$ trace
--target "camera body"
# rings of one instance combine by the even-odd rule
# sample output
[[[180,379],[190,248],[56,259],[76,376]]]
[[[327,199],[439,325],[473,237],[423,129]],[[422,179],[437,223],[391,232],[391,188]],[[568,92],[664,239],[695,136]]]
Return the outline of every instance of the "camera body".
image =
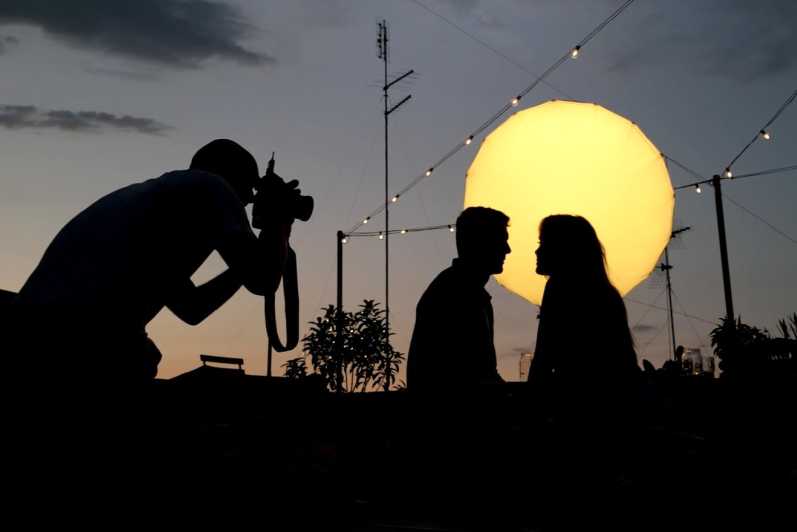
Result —
[[[267,220],[274,220],[291,223],[296,220],[308,221],[313,213],[314,201],[312,197],[302,195],[297,180],[286,182],[274,172],[275,159],[273,152],[268,164],[266,174],[258,180],[255,186],[255,195],[253,203],[252,220],[253,227],[262,230],[267,224]]]

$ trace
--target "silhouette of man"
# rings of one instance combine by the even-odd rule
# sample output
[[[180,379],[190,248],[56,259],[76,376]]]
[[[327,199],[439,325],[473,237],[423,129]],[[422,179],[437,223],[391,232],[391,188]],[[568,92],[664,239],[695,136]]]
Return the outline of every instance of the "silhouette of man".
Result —
[[[257,162],[247,150],[231,140],[217,139],[204,146],[194,155],[189,169],[168,172],[157,178],[134,184],[106,195],[75,216],[55,237],[18,295],[17,308],[22,321],[20,351],[27,352],[27,364],[55,378],[85,380],[99,378],[139,384],[155,377],[161,353],[145,333],[145,327],[165,306],[186,323],[197,325],[234,295],[242,285],[258,296],[277,289],[286,255],[291,221],[274,219],[257,237],[251,229],[244,207],[253,200],[253,187],[259,177]],[[229,268],[201,286],[195,286],[190,277],[215,250]]]
[[[493,331],[494,318],[490,295],[484,288],[491,274],[502,272],[505,257],[510,251],[507,228],[509,218],[500,211],[483,207],[470,207],[462,212],[456,221],[456,241],[458,257],[453,260],[452,265],[437,276],[423,294],[416,308],[416,321],[408,355],[407,384],[410,390],[440,391],[503,382],[497,370]]]

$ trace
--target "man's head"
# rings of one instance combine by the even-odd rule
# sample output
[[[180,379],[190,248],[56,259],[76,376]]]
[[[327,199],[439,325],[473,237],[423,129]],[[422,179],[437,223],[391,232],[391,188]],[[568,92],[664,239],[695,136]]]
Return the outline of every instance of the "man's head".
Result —
[[[508,242],[508,233],[507,228],[510,218],[500,211],[484,207],[469,207],[462,212],[456,221],[456,244],[459,257],[472,266],[482,270],[487,274],[502,273],[505,256],[512,251]]]
[[[253,189],[259,177],[258,165],[254,157],[247,150],[237,143],[228,139],[216,139],[199,149],[193,157],[189,168],[212,173],[221,176],[230,184],[244,204],[252,203],[253,198]]]

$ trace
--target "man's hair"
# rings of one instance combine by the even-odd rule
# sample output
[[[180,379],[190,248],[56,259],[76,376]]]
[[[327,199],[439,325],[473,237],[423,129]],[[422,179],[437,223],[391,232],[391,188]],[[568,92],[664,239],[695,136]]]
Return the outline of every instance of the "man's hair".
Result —
[[[199,149],[193,157],[189,168],[213,173],[222,177],[233,185],[245,188],[253,188],[259,176],[257,161],[250,152],[234,141],[227,139],[216,139]]]
[[[462,256],[467,254],[470,250],[479,250],[487,241],[499,238],[503,231],[509,225],[509,217],[502,212],[491,208],[483,207],[469,207],[460,214],[456,222],[456,243],[458,254]]]

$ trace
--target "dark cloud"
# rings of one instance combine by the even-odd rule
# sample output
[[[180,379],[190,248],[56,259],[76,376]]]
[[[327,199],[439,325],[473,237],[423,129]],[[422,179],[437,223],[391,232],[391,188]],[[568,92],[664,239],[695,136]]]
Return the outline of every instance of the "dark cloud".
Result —
[[[157,135],[165,133],[170,127],[152,119],[124,115],[120,116],[109,113],[93,111],[43,110],[34,106],[0,105],[0,127],[8,129],[57,129],[76,132],[96,132],[111,129]]]
[[[0,3],[0,24],[25,24],[39,27],[54,37],[79,47],[118,54],[139,60],[184,68],[197,68],[206,60],[216,57],[234,61],[246,65],[256,66],[275,62],[271,56],[248,49],[241,42],[254,31],[237,8],[212,0],[71,0],[67,2],[47,0],[6,0]]]
[[[658,328],[654,326],[646,324],[636,324],[630,329],[636,333],[647,333],[658,330]]]
[[[623,45],[612,53],[616,58],[611,69],[629,71],[647,67],[674,65],[697,74],[707,74],[744,82],[781,74],[797,68],[797,57],[794,53],[794,43],[797,38],[797,1],[761,0],[754,2],[743,0],[705,0],[700,2],[678,3],[654,3],[652,12],[625,33]]]
[[[0,36],[0,55],[7,53],[8,49],[19,44],[19,40],[15,37],[11,36]]]

